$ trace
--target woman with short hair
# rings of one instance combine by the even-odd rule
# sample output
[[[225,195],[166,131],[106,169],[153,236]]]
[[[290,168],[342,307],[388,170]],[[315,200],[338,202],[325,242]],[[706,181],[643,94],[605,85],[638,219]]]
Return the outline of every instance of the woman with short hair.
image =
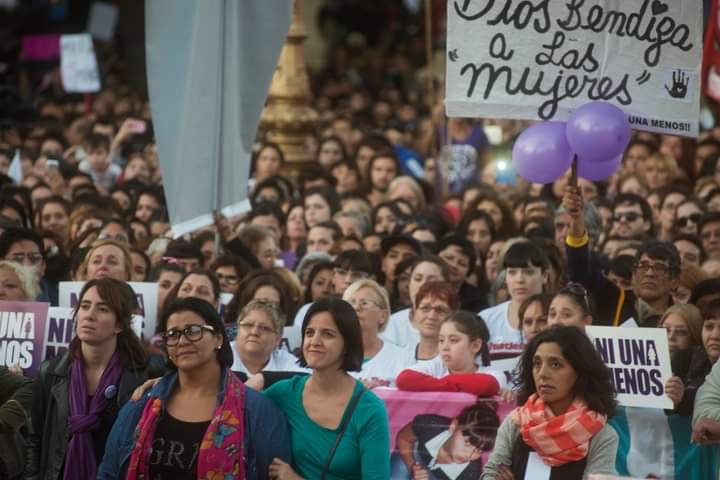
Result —
[[[359,320],[352,306],[339,298],[325,297],[313,303],[304,318],[302,328],[302,348],[299,365],[313,369],[310,376],[298,376],[278,382],[264,391],[265,395],[274,401],[288,417],[292,439],[292,464],[277,458],[270,467],[270,478],[279,480],[303,478],[308,479],[331,478],[377,480],[390,478],[390,444],[388,418],[383,402],[349,374],[361,370],[363,358],[362,334]]]

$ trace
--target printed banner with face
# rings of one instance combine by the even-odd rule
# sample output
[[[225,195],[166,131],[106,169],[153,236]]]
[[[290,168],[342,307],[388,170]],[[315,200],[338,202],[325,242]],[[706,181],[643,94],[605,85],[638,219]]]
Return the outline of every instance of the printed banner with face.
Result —
[[[136,294],[140,310],[139,315],[133,317],[132,324],[134,330],[138,331],[136,325],[141,324],[141,330],[143,338],[150,339],[154,335],[157,321],[158,284],[153,282],[127,282]],[[59,303],[61,307],[69,307],[73,308],[77,305],[84,282],[59,282]]]
[[[30,378],[34,375],[44,358],[43,353],[46,319],[48,315],[48,304],[43,302],[12,302],[0,301],[0,365],[6,366],[19,365]]]
[[[593,342],[610,372],[610,377],[617,394],[618,403],[622,406],[673,409],[673,403],[665,394],[664,386],[672,374],[666,329],[656,328],[624,328],[593,326],[586,326],[586,332]]]
[[[506,118],[536,120],[566,120],[574,109],[591,101],[608,101],[623,109],[635,129],[694,137],[698,135],[700,99],[700,70],[702,51],[702,2],[698,0],[449,0],[447,15],[446,107],[449,116]]]
[[[488,445],[492,445],[497,434],[497,428],[504,418],[513,408],[511,404],[493,399],[480,399],[468,393],[444,392],[411,392],[388,388],[377,388],[372,391],[384,401],[389,418],[391,439],[391,480],[409,480],[413,478],[445,478],[450,479],[479,478],[492,450]],[[462,432],[473,432],[469,436]]]

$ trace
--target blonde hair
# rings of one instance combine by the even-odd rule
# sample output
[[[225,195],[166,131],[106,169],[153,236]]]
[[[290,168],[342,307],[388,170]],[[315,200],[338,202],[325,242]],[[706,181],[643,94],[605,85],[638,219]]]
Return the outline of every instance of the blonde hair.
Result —
[[[689,304],[676,304],[667,309],[658,323],[658,326],[661,327],[666,318],[671,314],[675,314],[679,316],[684,320],[689,332],[692,346],[702,345],[702,329],[703,319],[700,310],[695,305]]]
[[[6,260],[0,260],[0,268],[4,268],[13,272],[17,277],[20,283],[20,286],[24,293],[27,301],[34,301],[40,293],[39,275],[36,269],[14,262]]]
[[[124,244],[112,239],[96,240],[90,247],[78,271],[79,273],[79,277],[84,280],[88,280],[87,275],[89,261],[94,251],[103,246],[110,245],[115,246],[123,252],[124,259],[123,263],[125,268],[126,276],[125,281],[130,281],[132,270],[132,260],[130,252],[127,246]]]
[[[285,318],[277,303],[264,299],[254,299],[247,304],[240,312],[237,319],[238,324],[252,311],[259,310],[265,313],[270,318],[274,325],[278,336],[282,337],[285,322]]]
[[[418,201],[418,211],[423,209],[426,205],[425,195],[417,181],[411,177],[405,175],[396,177],[391,181],[388,187],[388,197],[391,197],[394,190],[403,184],[408,186],[411,190]]]
[[[360,290],[364,288],[370,289],[380,299],[379,306],[383,311],[387,317],[384,323],[378,329],[383,332],[389,321],[390,311],[390,303],[388,294],[385,288],[380,285],[375,281],[370,279],[362,279],[354,282],[346,289],[342,296],[342,299],[348,302],[351,297]]]

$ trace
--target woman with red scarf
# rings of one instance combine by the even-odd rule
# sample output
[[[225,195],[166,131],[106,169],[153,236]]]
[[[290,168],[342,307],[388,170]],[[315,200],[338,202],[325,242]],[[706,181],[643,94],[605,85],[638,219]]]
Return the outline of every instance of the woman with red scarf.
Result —
[[[544,477],[553,480],[581,480],[592,474],[615,474],[615,459],[619,438],[606,421],[615,411],[614,393],[607,369],[587,336],[578,327],[558,326],[541,332],[527,345],[520,362],[518,407],[506,417],[498,432],[494,450],[485,467],[482,479],[515,480]]]

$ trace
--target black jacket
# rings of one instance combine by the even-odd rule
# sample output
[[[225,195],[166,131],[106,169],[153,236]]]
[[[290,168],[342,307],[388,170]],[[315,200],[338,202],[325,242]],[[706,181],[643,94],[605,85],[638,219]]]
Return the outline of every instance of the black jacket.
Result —
[[[62,478],[66,448],[71,438],[67,424],[69,415],[69,390],[71,363],[70,352],[65,353],[42,364],[33,385],[33,394],[31,414],[31,427],[28,442],[25,478],[29,480],[55,480]],[[108,409],[116,414],[123,405],[128,401],[134,390],[148,379],[164,375],[164,359],[155,355],[151,355],[146,365],[136,365],[130,368],[124,368],[120,379],[116,401]],[[109,419],[111,427],[114,416]],[[104,451],[104,440],[101,447]]]
[[[20,478],[25,466],[25,438],[23,434],[27,433],[26,425],[29,415],[32,397],[32,381],[22,376],[11,373],[7,367],[0,367],[0,478],[7,479]]]

